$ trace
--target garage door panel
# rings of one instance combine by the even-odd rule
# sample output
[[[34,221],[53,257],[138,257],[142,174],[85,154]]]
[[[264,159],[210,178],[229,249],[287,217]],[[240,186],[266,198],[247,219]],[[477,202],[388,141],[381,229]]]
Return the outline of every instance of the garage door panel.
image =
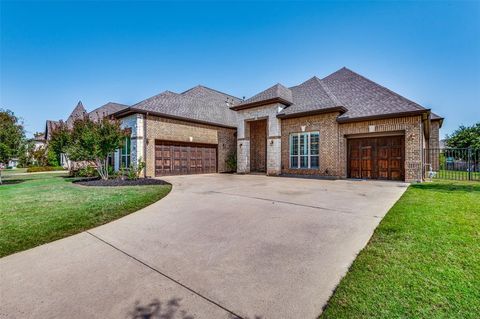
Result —
[[[217,156],[216,149],[216,145],[199,144],[191,143],[179,143],[167,141],[156,141],[155,150],[155,176],[170,175],[192,174],[211,173],[215,173],[217,164],[216,161]]]
[[[355,178],[375,179],[398,180],[404,180],[404,136],[387,136],[389,137],[356,138],[348,140],[348,177]]]

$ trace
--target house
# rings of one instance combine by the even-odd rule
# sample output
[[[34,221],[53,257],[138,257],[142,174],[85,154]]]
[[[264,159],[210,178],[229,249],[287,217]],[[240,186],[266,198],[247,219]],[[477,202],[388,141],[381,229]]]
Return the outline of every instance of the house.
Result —
[[[90,112],[87,112],[83,105],[82,101],[79,101],[65,122],[61,120],[57,121],[47,120],[46,123],[44,135],[44,142],[46,145],[51,138],[53,131],[64,122],[67,126],[71,128],[76,120],[81,119],[85,117],[89,117],[92,121],[98,121],[112,114],[128,107],[127,105],[119,104],[120,103],[109,102],[95,109]],[[70,167],[70,162],[65,154],[61,154],[60,159],[60,165],[64,167]]]
[[[269,175],[308,175],[325,177],[398,180],[410,182],[422,180],[425,160],[423,149],[439,147],[439,132],[443,119],[431,111],[344,67],[321,79],[314,77],[292,88],[277,84],[245,100],[202,86],[197,86],[181,93],[166,91],[133,105],[111,113],[112,117],[120,119],[123,127],[129,129],[131,136],[125,140],[124,147],[115,154],[115,167],[128,166],[141,160],[147,164],[143,174],[148,177],[177,174],[192,174],[230,171],[226,159],[236,153],[238,173],[263,173]]]

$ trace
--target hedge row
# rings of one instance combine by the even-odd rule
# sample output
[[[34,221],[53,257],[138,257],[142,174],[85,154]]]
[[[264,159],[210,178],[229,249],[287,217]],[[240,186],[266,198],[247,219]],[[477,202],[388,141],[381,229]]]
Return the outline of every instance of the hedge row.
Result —
[[[64,168],[60,166],[39,166],[37,167],[31,167],[27,168],[27,172],[29,173],[34,172],[38,172],[53,171],[64,170]]]

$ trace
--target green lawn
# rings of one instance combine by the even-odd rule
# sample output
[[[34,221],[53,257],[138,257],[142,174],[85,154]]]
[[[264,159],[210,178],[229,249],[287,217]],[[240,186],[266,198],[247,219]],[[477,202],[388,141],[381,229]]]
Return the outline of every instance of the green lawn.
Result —
[[[5,185],[0,185],[0,257],[4,256],[77,233],[82,231],[108,222],[135,211],[152,203],[167,195],[172,186],[168,185],[135,186],[121,187],[88,187],[72,184],[72,179],[63,174],[55,173],[45,173],[47,174],[13,175],[4,176]]]
[[[464,171],[444,170],[439,170],[434,178],[434,180],[441,179],[445,179],[466,180],[464,181],[469,180],[469,178],[472,180],[480,181],[480,173],[478,172],[470,172]]]
[[[479,318],[480,308],[480,182],[434,182],[411,185],[403,196],[386,215],[367,246],[359,255],[335,292],[321,318]]]

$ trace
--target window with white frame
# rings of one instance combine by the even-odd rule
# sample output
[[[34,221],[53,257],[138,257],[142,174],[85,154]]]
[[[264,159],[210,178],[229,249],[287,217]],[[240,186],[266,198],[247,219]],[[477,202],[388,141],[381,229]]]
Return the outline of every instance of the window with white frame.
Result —
[[[319,169],[319,132],[303,132],[301,133],[294,133],[290,134],[290,168],[299,169]]]

